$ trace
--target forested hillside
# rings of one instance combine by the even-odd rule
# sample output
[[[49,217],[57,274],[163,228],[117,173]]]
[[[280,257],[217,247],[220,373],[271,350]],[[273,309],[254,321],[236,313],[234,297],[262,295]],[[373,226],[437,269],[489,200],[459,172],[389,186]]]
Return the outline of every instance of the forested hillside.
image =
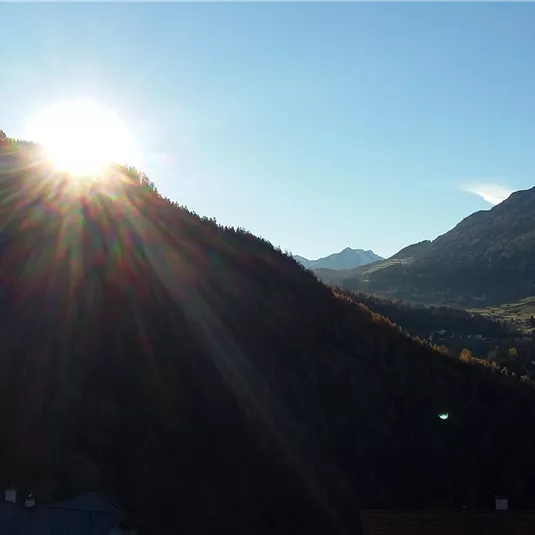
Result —
[[[410,333],[426,339],[430,337],[439,338],[441,333],[445,341],[455,341],[456,346],[460,340],[468,347],[472,341],[487,339],[496,341],[519,336],[519,332],[512,325],[486,317],[477,313],[446,306],[420,305],[398,300],[392,300],[382,297],[357,291],[353,292],[339,288],[337,292],[344,294],[363,304],[371,310],[384,316]]]
[[[535,391],[531,382],[504,376],[491,366],[458,361],[412,337],[350,297],[334,293],[288,255],[242,229],[222,227],[160,196],[145,175],[116,165],[94,180],[75,180],[48,167],[34,146],[3,140],[0,149],[0,338],[2,350],[0,362],[0,483],[34,489],[37,499],[45,501],[96,489],[106,493],[137,516],[172,533],[358,533],[360,507],[431,507],[491,504],[495,492],[506,492],[516,506],[535,506],[535,436]]]

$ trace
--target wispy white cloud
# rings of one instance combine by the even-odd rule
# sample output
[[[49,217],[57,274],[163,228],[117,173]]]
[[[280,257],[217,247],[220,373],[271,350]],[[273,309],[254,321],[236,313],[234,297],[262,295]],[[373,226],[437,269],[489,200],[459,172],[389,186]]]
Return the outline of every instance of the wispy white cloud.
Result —
[[[487,202],[493,205],[499,204],[507,198],[513,193],[513,190],[499,184],[483,183],[470,183],[461,185],[462,190],[476,195],[482,198]]]

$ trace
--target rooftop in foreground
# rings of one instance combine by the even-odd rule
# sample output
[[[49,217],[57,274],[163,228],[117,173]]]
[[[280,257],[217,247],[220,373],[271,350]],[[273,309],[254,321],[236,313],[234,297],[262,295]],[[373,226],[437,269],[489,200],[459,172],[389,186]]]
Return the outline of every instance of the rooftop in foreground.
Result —
[[[362,512],[363,535],[527,535],[535,535],[535,510],[479,510],[461,509],[459,510],[366,510]]]

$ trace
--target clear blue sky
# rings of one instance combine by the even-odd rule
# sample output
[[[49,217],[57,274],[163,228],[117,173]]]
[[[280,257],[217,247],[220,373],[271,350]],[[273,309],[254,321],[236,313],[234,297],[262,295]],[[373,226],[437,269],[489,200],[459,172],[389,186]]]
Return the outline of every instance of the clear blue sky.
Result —
[[[464,190],[486,192],[492,184],[511,191],[535,186],[535,3],[339,3],[294,3],[30,4],[4,3],[0,5],[0,127],[12,136],[23,136],[26,123],[42,108],[59,101],[89,98],[115,109],[127,121],[144,156],[142,166],[163,193],[203,215],[215,216],[221,223],[242,226],[297,254],[316,258],[348,246],[369,249],[386,256],[413,242],[436,237],[474,211],[492,206],[480,197]]]

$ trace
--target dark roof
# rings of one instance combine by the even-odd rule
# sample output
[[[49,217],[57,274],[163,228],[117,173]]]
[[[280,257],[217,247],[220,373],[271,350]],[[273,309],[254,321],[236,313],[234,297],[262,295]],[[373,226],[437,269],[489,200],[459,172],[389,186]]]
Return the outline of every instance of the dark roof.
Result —
[[[471,510],[462,510],[367,510],[362,512],[362,525],[364,535],[526,535],[535,535],[535,511],[511,511]]]
[[[67,500],[47,506],[47,508],[54,509],[75,510],[88,512],[103,513],[118,514],[122,513],[127,515],[126,511],[102,494],[95,492]]]
[[[0,535],[102,535],[109,529],[120,524],[129,514],[99,493],[93,493],[52,505],[44,506],[37,505],[30,509],[20,505],[6,502],[0,504]]]

